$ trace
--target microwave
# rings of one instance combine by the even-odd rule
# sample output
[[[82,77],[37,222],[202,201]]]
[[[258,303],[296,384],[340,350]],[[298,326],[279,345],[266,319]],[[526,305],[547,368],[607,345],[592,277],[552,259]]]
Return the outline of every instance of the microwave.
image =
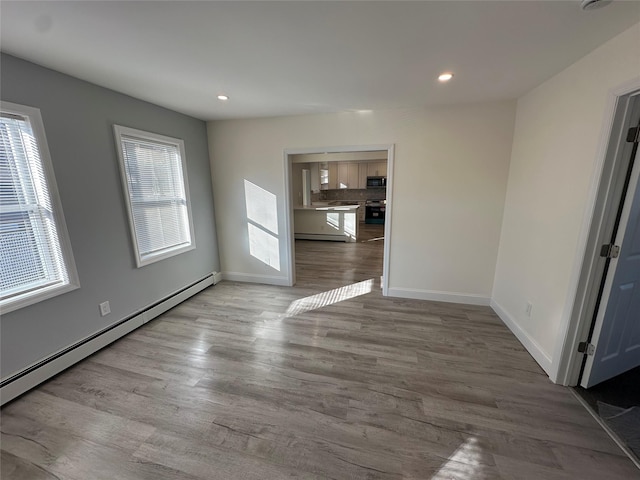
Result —
[[[387,178],[384,176],[368,176],[367,178],[367,182],[366,184],[367,188],[385,188],[386,186],[386,182]]]

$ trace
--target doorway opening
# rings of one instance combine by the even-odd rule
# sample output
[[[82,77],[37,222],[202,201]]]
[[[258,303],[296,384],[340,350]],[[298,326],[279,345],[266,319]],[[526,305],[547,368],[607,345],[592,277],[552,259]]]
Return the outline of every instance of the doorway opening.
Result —
[[[341,285],[358,284],[362,281],[370,281],[381,287],[383,296],[388,294],[389,248],[391,237],[391,225],[394,147],[390,145],[366,145],[307,149],[287,149],[284,153],[286,192],[285,209],[288,245],[286,249],[289,260],[288,280],[290,285],[296,284],[300,275],[300,284],[324,287],[331,285],[339,289]]]

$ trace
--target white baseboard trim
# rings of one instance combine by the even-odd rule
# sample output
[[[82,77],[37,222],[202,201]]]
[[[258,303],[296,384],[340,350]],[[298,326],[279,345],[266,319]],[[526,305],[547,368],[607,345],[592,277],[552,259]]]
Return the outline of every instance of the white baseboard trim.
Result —
[[[343,234],[337,234],[333,235],[329,234],[313,234],[297,233],[293,236],[295,240],[312,240],[331,241],[352,243],[356,241],[351,235]]]
[[[206,288],[214,283],[214,275],[209,275],[184,289],[174,292],[158,302],[142,309],[128,317],[57,352],[2,380],[0,390],[0,406],[8,402],[115,341]]]
[[[214,285],[218,283],[223,280],[223,274],[220,272],[214,272],[213,275],[213,281]]]
[[[434,301],[472,305],[490,306],[490,297],[474,294],[469,294],[453,292],[434,291],[405,288],[390,287],[388,290],[388,296],[395,297]]]
[[[267,275],[251,274],[236,272],[223,272],[222,277],[224,280],[238,282],[251,283],[255,283],[279,286],[290,286],[288,279],[284,277]]]
[[[552,370],[552,359],[537,343],[508,313],[505,309],[494,300],[492,298],[490,305],[499,317],[517,338],[520,342],[534,359],[542,368],[550,377]]]

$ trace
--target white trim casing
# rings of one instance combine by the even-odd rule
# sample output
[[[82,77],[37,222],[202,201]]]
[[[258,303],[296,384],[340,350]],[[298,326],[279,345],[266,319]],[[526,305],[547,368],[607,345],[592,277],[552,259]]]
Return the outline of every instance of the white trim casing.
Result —
[[[385,216],[385,232],[382,285],[382,295],[388,295],[389,286],[390,250],[392,217],[394,155],[395,149],[393,144],[377,144],[375,145],[358,145],[323,147],[307,148],[293,148],[284,150],[283,157],[285,188],[284,203],[284,224],[285,232],[282,238],[286,241],[285,248],[287,252],[286,256],[288,264],[286,270],[287,276],[284,283],[276,283],[261,281],[256,283],[268,283],[279,285],[291,286],[295,284],[295,244],[293,223],[294,216],[291,198],[291,162],[289,158],[292,155],[306,154],[381,151],[387,151],[387,202]],[[272,277],[280,281],[283,277]],[[250,273],[247,277],[255,277]],[[229,279],[226,273],[224,279]]]
[[[41,113],[38,108],[2,101],[1,110],[8,113],[12,113],[29,118],[29,122],[36,138],[52,209],[57,235],[67,277],[67,283],[57,286],[40,288],[30,292],[21,293],[11,300],[7,299],[1,309],[1,313],[4,314],[74,290],[80,288],[80,284],[58,188]]]
[[[390,252],[392,226],[393,194],[393,184],[395,153],[395,144],[390,144],[387,150],[387,186],[385,220],[383,254],[383,267],[382,290],[383,297],[389,295]]]
[[[154,133],[114,124],[113,126],[117,153],[130,228],[132,242],[134,250],[137,268],[192,250],[196,248],[194,227],[193,223],[188,179],[185,146],[183,140]],[[187,212],[187,216],[190,239],[189,244],[164,248],[158,252],[149,254],[143,257],[140,252],[137,231],[135,225],[128,178],[128,174],[122,149],[122,140],[123,136],[131,137],[160,144],[164,144],[176,147],[180,154],[180,162]]]
[[[598,270],[592,260],[595,256],[596,239],[602,220],[595,217],[606,198],[599,198],[601,182],[603,178],[610,143],[616,122],[616,109],[621,98],[640,89],[640,76],[609,91],[601,133],[598,143],[596,162],[591,180],[576,252],[576,260],[573,267],[570,279],[569,295],[566,300],[558,332],[558,338],[553,356],[552,368],[548,372],[552,382],[564,385],[577,385],[581,360],[581,356],[577,356],[577,347],[589,325],[591,311],[588,305],[594,279],[598,276]]]
[[[293,223],[293,205],[291,199],[291,163],[288,156],[295,153],[286,149],[283,151],[284,169],[284,217],[283,221],[284,225],[284,233],[282,237],[286,253],[282,258],[286,258],[287,264],[285,271],[286,275],[284,286],[292,286],[296,284],[295,261],[295,243]]]

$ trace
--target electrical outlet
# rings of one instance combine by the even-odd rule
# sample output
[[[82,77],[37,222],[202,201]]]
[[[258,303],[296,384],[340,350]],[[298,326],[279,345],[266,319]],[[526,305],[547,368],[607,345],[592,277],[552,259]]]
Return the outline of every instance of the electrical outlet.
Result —
[[[532,311],[532,304],[531,302],[527,302],[525,308],[525,312],[528,317],[531,317]]]
[[[99,304],[99,307],[101,316],[105,316],[109,314],[111,312],[110,307],[109,301],[105,301],[105,302]]]

